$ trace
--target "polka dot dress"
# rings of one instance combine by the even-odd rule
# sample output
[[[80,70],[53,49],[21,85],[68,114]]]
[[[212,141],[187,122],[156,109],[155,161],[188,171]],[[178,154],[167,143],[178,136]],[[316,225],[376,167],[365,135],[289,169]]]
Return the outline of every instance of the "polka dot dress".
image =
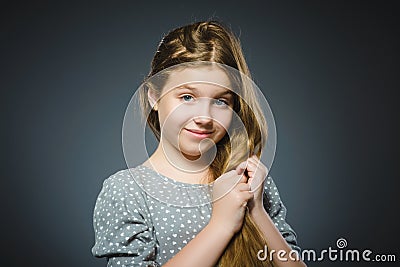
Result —
[[[161,175],[152,169],[139,164],[136,168],[119,171],[104,181],[103,186],[95,205],[93,222],[95,234],[95,244],[92,249],[93,255],[97,257],[107,257],[107,267],[116,266],[160,266],[164,264],[177,253],[206,226],[210,219],[211,213],[211,189],[209,185],[189,184],[176,181]],[[278,191],[270,175],[265,181],[264,202],[265,208],[282,235],[293,249],[300,251],[296,239],[296,235],[292,228],[285,222],[286,209],[280,199]]]

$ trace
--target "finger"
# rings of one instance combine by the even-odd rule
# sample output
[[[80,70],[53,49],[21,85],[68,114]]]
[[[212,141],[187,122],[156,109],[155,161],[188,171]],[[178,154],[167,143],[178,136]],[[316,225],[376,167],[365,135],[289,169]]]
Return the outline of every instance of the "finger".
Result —
[[[257,165],[251,162],[249,162],[247,166],[247,174],[249,177],[253,177],[255,172],[257,171]]]
[[[250,190],[250,186],[249,183],[240,183],[236,186],[237,190],[242,191],[248,191]]]
[[[236,171],[234,170],[230,170],[232,171],[229,171],[218,177],[215,181],[222,181],[232,178],[233,176],[237,176]]]
[[[257,165],[261,162],[258,158],[254,157],[256,158],[252,157],[251,157],[247,159],[249,160],[248,161]]]
[[[264,185],[264,179],[254,179],[250,182],[249,182],[251,190],[249,191],[253,192],[257,191],[260,187]]]
[[[238,198],[237,201],[239,201],[235,204],[238,206],[243,206],[245,203],[247,206],[248,201],[252,200],[254,198],[254,194],[249,192],[241,192],[241,194]]]
[[[237,183],[238,184],[242,183],[245,184],[247,183],[248,179],[248,178],[243,172],[240,176],[240,178]]]
[[[254,195],[254,192],[248,191],[243,191],[240,193],[242,198],[243,198],[243,201],[248,201],[252,199],[253,199]]]
[[[242,183],[247,183],[248,177],[247,177],[243,174],[238,176],[235,170],[233,170],[224,174],[224,175],[217,179],[219,184],[223,184],[231,188],[232,190],[237,184]]]
[[[245,162],[242,162],[238,165],[236,169],[237,173],[237,174],[241,174],[245,171],[243,170],[246,170],[247,165],[247,161],[243,161]]]
[[[249,164],[251,164],[253,166],[258,166],[260,163],[260,161],[256,159],[252,158],[249,158],[248,160]]]
[[[257,181],[253,181],[250,185],[250,192],[254,192],[253,193],[257,191],[261,184],[261,183]]]
[[[249,161],[253,163],[259,168],[264,168],[268,174],[268,169],[258,158],[253,156],[254,157],[249,158]]]
[[[248,160],[245,161],[240,163],[236,168],[237,174],[240,175],[248,176],[249,168]],[[248,180],[248,177],[247,178]]]
[[[261,171],[260,172],[266,175],[268,175],[268,169],[261,161],[249,160],[249,162],[248,166],[249,166],[248,170],[255,172]]]

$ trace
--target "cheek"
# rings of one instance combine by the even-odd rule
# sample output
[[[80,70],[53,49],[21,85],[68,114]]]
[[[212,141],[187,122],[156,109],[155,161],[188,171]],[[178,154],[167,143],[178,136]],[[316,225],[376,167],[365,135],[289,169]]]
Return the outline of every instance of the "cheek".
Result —
[[[220,111],[216,112],[214,112],[213,117],[219,128],[224,131],[227,132],[231,124],[232,120],[233,114],[232,110],[228,109]]]
[[[166,105],[159,109],[159,119],[161,124],[167,127],[173,125],[173,126],[178,128],[177,130],[185,124],[189,121],[191,117],[190,110],[185,110],[184,106],[180,105],[169,105],[171,106]]]

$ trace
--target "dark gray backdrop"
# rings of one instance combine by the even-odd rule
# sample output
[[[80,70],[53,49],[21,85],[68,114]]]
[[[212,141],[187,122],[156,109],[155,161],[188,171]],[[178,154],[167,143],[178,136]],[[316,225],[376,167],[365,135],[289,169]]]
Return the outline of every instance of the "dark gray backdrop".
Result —
[[[398,89],[399,9],[389,1],[378,2],[352,1],[263,2],[249,1],[218,3],[211,1],[173,1],[137,3],[133,1],[86,2],[74,3],[55,1],[3,1],[1,8],[1,44],[2,186],[2,266],[105,266],[104,260],[92,258],[90,251],[94,238],[92,227],[92,211],[103,180],[116,171],[125,168],[121,145],[121,129],[124,112],[130,98],[149,70],[150,61],[162,36],[171,29],[198,20],[213,17],[227,23],[240,36],[246,56],[256,82],[266,95],[275,116],[278,138],[276,158],[271,170],[288,210],[287,220],[296,229],[301,248],[320,250],[335,246],[336,239],[347,238],[349,248],[370,249],[377,253],[395,253],[399,259],[398,236],[398,176],[399,122],[396,93]],[[367,263],[311,263],[308,266],[363,266]]]

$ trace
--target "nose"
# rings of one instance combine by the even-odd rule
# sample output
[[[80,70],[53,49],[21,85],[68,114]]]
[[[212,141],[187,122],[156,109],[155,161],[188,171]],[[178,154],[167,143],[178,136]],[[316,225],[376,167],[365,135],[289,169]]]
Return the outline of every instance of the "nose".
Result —
[[[193,119],[196,124],[198,124],[211,125],[212,123],[212,118],[204,116],[198,116]]]
[[[211,100],[207,98],[203,98],[205,99],[201,99],[197,105],[196,115],[193,120],[194,120],[195,123],[200,124],[211,124],[213,120],[212,118],[211,111],[211,103],[210,105]]]

